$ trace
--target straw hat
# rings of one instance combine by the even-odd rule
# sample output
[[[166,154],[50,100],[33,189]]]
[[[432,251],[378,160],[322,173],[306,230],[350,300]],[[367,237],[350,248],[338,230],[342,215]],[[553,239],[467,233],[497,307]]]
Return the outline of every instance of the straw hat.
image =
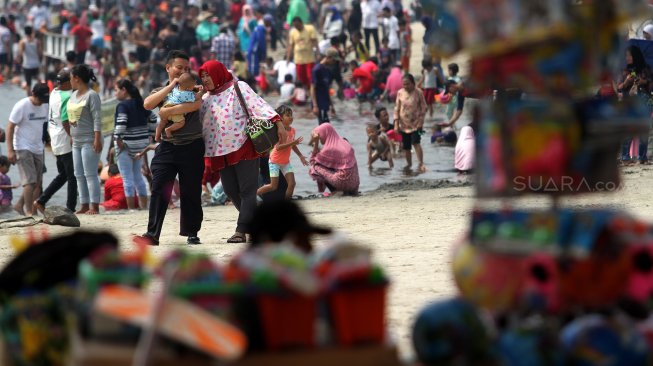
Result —
[[[211,12],[207,11],[202,11],[199,15],[197,19],[201,22],[211,18],[213,15]]]

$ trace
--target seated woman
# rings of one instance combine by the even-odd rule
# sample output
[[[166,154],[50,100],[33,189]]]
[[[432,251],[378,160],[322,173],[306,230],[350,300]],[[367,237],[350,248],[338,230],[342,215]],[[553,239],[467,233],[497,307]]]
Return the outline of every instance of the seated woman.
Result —
[[[470,173],[474,167],[475,151],[475,140],[474,131],[471,126],[466,126],[461,129],[459,138],[455,147],[455,169],[464,174]]]
[[[311,155],[309,173],[313,179],[317,182],[319,192],[323,193],[327,187],[332,192],[341,191],[345,194],[357,195],[360,182],[358,169],[354,151],[350,143],[338,135],[338,134],[330,123],[325,123],[312,130],[311,139],[309,144],[313,146],[313,150]],[[322,149],[318,148],[320,143],[322,144]]]

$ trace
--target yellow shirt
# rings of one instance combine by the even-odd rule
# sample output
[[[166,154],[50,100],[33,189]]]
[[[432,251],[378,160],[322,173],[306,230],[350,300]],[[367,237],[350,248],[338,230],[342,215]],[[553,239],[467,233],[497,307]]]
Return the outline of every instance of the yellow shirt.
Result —
[[[239,79],[243,80],[247,79],[248,69],[247,63],[242,61],[234,61],[232,65],[233,69],[234,72]]]
[[[79,103],[75,103],[69,100],[67,104],[67,108],[69,120],[69,122],[75,126],[81,117],[82,112],[87,103],[87,99],[85,98],[81,100],[80,99]]]
[[[315,28],[311,25],[306,24],[301,32],[294,28],[291,31],[289,37],[290,43],[294,45],[294,62],[299,65],[304,64],[315,63],[315,55],[313,49],[313,41],[317,41],[318,37]]]

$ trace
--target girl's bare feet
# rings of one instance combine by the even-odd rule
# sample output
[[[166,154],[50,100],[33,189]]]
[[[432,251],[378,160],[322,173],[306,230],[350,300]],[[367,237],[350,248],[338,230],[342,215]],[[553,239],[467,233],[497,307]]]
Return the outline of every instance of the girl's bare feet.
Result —
[[[89,210],[85,212],[85,214],[90,215],[95,215],[99,214],[99,204],[93,203],[91,203]]]
[[[420,173],[424,173],[426,172],[426,168],[424,164],[422,163],[423,164],[419,164],[418,169],[418,170]]]
[[[81,204],[81,205],[80,209],[75,213],[77,214],[84,214],[88,212],[89,210],[89,204]]]

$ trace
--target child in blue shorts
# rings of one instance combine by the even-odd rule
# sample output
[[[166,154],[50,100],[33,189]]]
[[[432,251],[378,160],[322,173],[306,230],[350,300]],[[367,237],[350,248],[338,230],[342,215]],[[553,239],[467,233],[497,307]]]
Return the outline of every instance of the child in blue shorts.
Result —
[[[295,139],[295,129],[291,127],[293,120],[293,116],[292,109],[285,104],[276,109],[276,111],[282,119],[282,122],[287,132],[287,137],[285,141],[279,141],[275,147],[271,152],[269,158],[270,183],[261,187],[257,191],[257,195],[261,196],[266,193],[274,191],[278,188],[279,179],[279,175],[283,174],[287,182],[286,199],[290,199],[293,194],[295,186],[295,181],[293,168],[290,161],[291,150],[295,152],[299,157],[303,165],[307,166],[308,162],[299,150],[297,146],[303,141],[302,137]]]

